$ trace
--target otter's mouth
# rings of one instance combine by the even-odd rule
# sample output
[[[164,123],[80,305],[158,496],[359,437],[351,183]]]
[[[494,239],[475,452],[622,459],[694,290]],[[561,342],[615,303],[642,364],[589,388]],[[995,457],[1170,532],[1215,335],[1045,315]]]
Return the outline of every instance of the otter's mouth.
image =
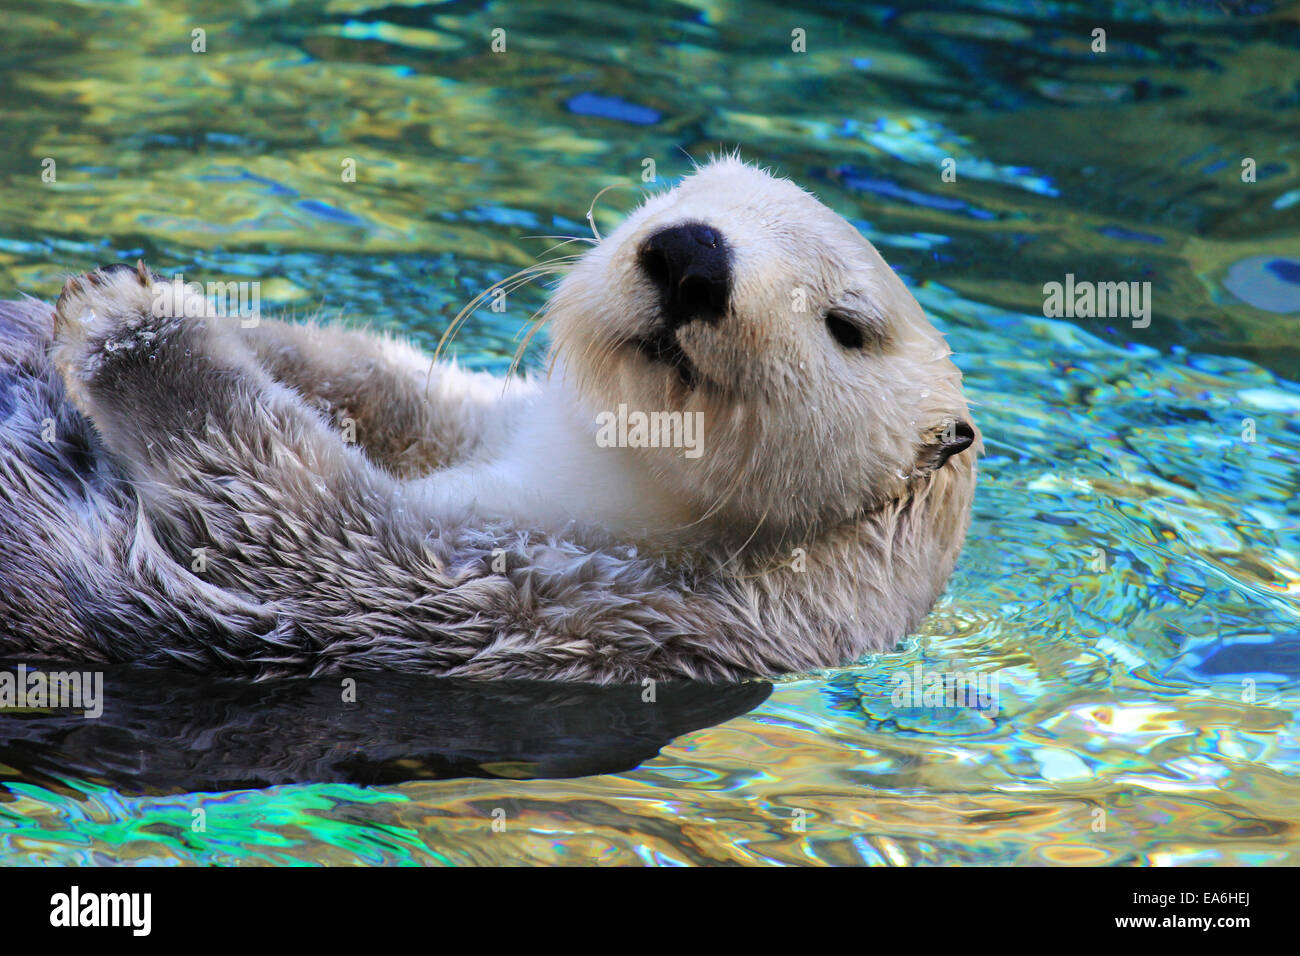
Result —
[[[732,251],[721,231],[704,222],[688,221],[660,229],[646,239],[637,252],[639,267],[659,297],[659,315],[663,324],[647,336],[632,341],[636,349],[650,361],[668,366],[687,389],[693,388],[702,381],[699,372],[682,348],[677,336],[678,330],[696,321],[712,324],[719,322],[728,308],[732,281]]]
[[[651,362],[665,365],[674,372],[685,387],[694,388],[700,380],[699,373],[678,342],[675,328],[662,328],[651,335],[635,340],[630,343],[643,356]]]

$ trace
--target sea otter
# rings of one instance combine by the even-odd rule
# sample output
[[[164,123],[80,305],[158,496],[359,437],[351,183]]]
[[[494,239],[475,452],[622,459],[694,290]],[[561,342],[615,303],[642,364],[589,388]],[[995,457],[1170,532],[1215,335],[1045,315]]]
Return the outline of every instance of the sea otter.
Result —
[[[840,665],[891,645],[920,622],[946,585],[968,527],[980,443],[948,348],[899,278],[851,225],[798,186],[733,158],[720,158],[647,201],[575,263],[549,301],[550,354],[545,372],[507,380],[436,362],[403,343],[346,328],[217,318],[157,290],[162,278],[120,263],[69,280],[54,309],[31,300],[0,306],[0,656],[175,664],[260,678],[378,668],[468,677],[620,682],[681,678],[723,681]]]

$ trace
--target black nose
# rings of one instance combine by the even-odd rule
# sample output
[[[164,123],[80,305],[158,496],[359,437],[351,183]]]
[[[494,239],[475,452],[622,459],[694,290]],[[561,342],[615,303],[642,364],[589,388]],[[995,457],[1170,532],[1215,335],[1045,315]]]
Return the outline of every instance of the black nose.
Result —
[[[641,266],[660,291],[666,316],[674,327],[696,319],[714,320],[726,309],[730,286],[730,252],[720,232],[702,223],[692,222],[664,229],[650,236],[643,245],[640,254]]]

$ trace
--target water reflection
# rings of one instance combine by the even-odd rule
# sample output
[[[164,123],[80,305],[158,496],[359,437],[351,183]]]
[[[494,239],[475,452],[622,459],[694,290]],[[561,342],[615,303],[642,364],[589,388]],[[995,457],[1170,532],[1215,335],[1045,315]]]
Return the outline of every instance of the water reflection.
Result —
[[[671,682],[652,687],[451,680],[399,674],[358,673],[348,677],[356,686],[345,687],[342,677],[249,684],[170,670],[118,667],[104,673],[103,715],[92,719],[67,710],[0,710],[0,783],[24,782],[47,786],[61,778],[76,778],[129,793],[219,791],[298,783],[392,784],[410,780],[472,777],[522,779],[576,777],[633,770],[675,738],[749,712],[768,698],[772,685],[762,682],[729,685]],[[45,672],[74,669],[42,663]]]

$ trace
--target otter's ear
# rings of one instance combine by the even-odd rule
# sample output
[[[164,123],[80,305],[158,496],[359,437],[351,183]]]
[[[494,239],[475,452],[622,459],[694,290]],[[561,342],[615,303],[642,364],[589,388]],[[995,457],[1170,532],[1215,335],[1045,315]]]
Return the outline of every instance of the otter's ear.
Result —
[[[922,448],[917,461],[916,471],[920,473],[929,473],[943,466],[951,457],[964,451],[973,444],[975,436],[972,426],[964,420],[949,419],[935,432],[933,440]]]

